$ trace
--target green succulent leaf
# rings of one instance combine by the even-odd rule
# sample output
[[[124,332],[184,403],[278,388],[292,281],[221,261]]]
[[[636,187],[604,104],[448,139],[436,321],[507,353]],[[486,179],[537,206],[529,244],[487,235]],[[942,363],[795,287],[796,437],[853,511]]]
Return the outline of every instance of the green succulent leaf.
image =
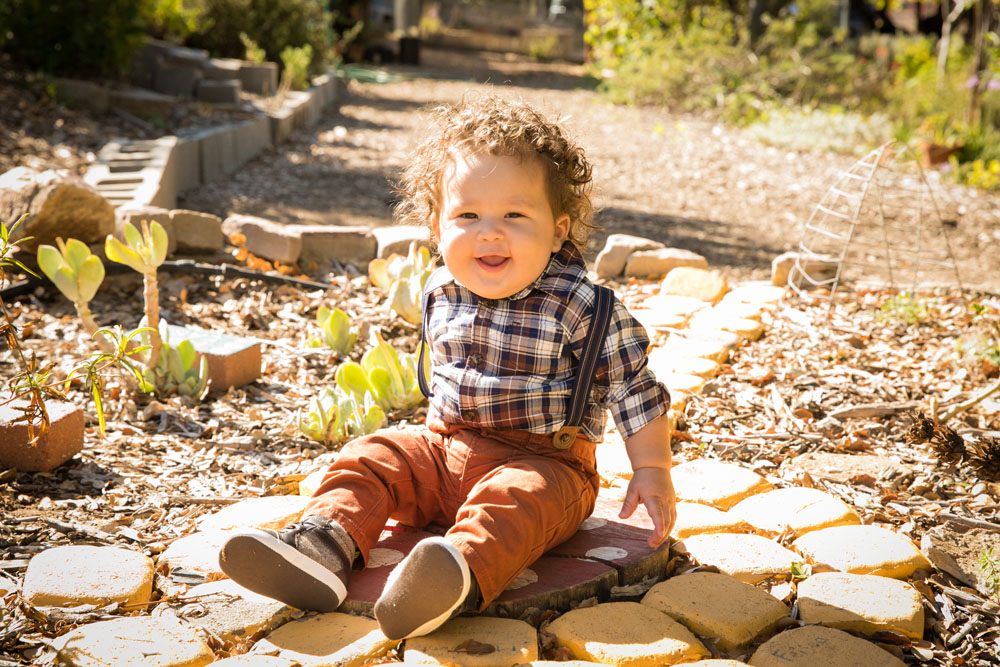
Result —
[[[146,246],[150,248],[151,259],[150,263],[155,268],[163,264],[167,256],[169,241],[165,228],[158,222],[154,221],[150,225],[150,237]]]
[[[82,302],[86,303],[93,299],[104,280],[105,274],[105,269],[99,257],[91,254],[81,264],[78,270],[78,293]]]
[[[338,369],[335,376],[335,381],[337,385],[343,392],[359,397],[363,397],[365,393],[375,391],[370,382],[368,374],[363,367],[355,362],[349,362],[342,363]]]
[[[79,272],[82,265],[92,255],[88,246],[77,239],[71,238],[66,242],[65,251],[65,258],[67,263],[71,266],[74,271]]]
[[[109,235],[106,240],[105,245],[105,254],[109,260],[127,265],[134,270],[140,273],[147,273],[149,268],[140,255],[129,247],[117,240],[113,236]],[[126,225],[125,228],[134,230],[130,225]]]

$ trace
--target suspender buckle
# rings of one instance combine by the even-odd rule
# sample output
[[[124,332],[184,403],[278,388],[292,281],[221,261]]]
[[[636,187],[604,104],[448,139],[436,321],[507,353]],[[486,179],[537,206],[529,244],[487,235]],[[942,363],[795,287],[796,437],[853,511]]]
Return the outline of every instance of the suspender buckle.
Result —
[[[580,427],[578,426],[564,426],[555,433],[552,438],[554,447],[561,450],[568,449],[576,440]]]

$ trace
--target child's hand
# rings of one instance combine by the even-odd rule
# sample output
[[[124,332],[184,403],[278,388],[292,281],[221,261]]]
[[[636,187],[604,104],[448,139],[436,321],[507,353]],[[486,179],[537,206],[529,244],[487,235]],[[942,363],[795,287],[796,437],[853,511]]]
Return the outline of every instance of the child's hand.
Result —
[[[634,470],[619,517],[624,519],[631,516],[641,501],[654,525],[653,532],[648,541],[649,546],[654,548],[660,545],[669,534],[676,520],[676,500],[669,469],[657,467],[642,467]]]

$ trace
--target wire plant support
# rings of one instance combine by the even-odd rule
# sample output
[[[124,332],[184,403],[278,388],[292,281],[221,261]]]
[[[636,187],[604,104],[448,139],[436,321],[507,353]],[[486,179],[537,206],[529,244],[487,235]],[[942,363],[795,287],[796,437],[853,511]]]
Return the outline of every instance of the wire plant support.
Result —
[[[810,300],[827,297],[830,307],[848,267],[852,268],[852,277],[859,281],[887,284],[895,290],[908,281],[911,293],[922,287],[955,284],[964,293],[947,228],[956,224],[957,206],[945,200],[943,190],[933,183],[916,159],[902,161],[900,170],[889,168],[896,153],[896,142],[888,142],[869,153],[840,175],[819,201],[804,226],[795,262],[789,274],[788,284],[799,296]]]

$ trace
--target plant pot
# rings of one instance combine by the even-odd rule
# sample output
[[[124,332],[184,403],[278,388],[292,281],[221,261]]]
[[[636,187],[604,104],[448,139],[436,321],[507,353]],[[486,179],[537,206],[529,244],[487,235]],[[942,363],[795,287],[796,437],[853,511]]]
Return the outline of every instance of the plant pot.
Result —
[[[956,153],[961,147],[960,145],[950,146],[935,143],[928,141],[921,141],[920,145],[922,157],[922,163],[924,167],[931,167],[948,162],[950,156]]]
[[[50,424],[49,430],[33,445],[29,444],[29,431],[26,422],[14,420],[24,414],[19,408],[27,407],[28,400],[17,399],[0,407],[0,469],[11,468],[24,472],[42,472],[52,470],[71,458],[83,449],[85,420],[83,410],[72,403],[49,399],[44,402],[49,416]]]

